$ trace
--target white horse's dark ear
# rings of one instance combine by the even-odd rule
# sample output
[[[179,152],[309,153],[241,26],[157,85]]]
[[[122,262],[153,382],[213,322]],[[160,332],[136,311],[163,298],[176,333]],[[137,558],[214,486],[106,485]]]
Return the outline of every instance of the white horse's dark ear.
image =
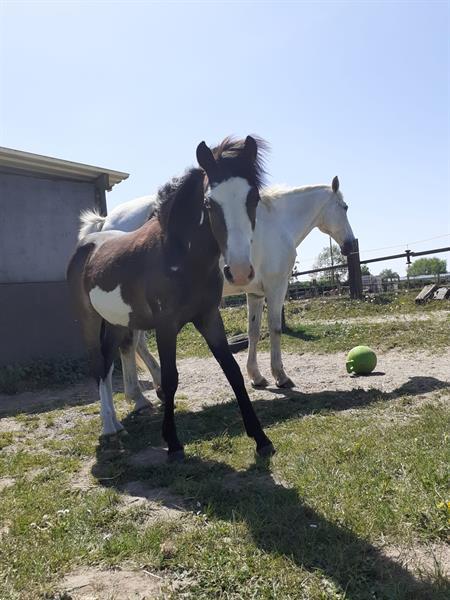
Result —
[[[256,140],[251,136],[249,136],[251,135],[247,136],[245,141],[244,148],[245,153],[251,162],[252,162],[256,161],[258,149]]]
[[[215,159],[211,150],[203,140],[198,146],[196,150],[196,154],[197,160],[200,166],[205,170],[207,174],[210,174],[212,170],[216,167],[216,163]]]
[[[339,181],[338,176],[335,176],[332,181],[332,189],[335,194],[339,189]]]

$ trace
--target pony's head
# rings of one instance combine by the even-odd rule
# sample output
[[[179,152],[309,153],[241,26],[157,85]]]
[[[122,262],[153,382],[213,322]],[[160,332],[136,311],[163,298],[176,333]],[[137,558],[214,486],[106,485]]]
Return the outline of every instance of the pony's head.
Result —
[[[345,257],[351,252],[354,239],[355,239],[353,232],[348,220],[347,214],[348,206],[344,201],[342,193],[339,189],[339,180],[336,175],[332,181],[328,200],[321,211],[317,225],[322,232],[331,236],[340,247],[341,252]]]
[[[218,244],[225,261],[224,274],[228,281],[237,285],[246,285],[254,278],[254,270],[251,260],[251,246],[256,217],[256,210],[260,197],[259,192],[264,174],[263,161],[260,150],[265,150],[266,144],[261,140],[249,136],[244,140],[236,140],[226,137],[221,144],[212,150],[202,141],[197,148],[197,159],[207,176],[205,196],[205,207],[210,221],[212,232]]]

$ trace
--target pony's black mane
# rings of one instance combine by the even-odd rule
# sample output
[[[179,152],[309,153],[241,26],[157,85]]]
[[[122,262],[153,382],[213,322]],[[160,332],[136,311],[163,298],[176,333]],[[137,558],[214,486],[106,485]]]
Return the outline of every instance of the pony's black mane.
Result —
[[[197,168],[190,168],[183,175],[173,178],[158,190],[157,197],[156,215],[165,234],[170,234],[172,228],[178,220],[180,225],[186,226],[195,217],[196,211],[194,209],[197,204],[201,206],[203,199],[203,192],[204,170]]]
[[[258,150],[256,159],[252,164],[247,160],[242,160],[244,152],[245,139],[237,139],[232,136],[228,136],[217,146],[212,149],[213,154],[218,163],[225,165],[229,164],[230,170],[234,175],[243,177],[248,180],[250,184],[255,186],[259,189],[265,185],[265,179],[267,174],[266,167],[266,158],[270,148],[268,143],[264,140],[256,135],[252,135],[257,144]]]

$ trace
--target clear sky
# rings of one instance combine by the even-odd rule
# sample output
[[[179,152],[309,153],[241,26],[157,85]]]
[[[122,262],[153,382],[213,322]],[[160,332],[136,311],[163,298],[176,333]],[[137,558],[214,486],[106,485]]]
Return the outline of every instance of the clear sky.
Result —
[[[403,251],[407,243],[416,250],[450,245],[450,184],[449,3],[430,0],[422,2],[132,2],[26,2],[1,0],[0,9],[0,145],[129,172],[131,177],[109,193],[109,208],[137,196],[153,192],[169,178],[195,162],[195,146],[203,139],[213,145],[228,134],[256,133],[268,140],[272,148],[269,164],[270,182],[292,185],[327,183],[338,173],[349,211],[349,217],[364,258]],[[316,230],[304,241],[299,251],[300,269],[309,269],[328,238]],[[388,266],[404,274],[403,260],[372,265],[373,274]]]

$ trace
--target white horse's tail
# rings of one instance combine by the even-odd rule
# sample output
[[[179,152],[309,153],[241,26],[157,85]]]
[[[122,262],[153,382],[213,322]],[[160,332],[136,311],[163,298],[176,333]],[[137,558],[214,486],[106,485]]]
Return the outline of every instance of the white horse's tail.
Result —
[[[103,227],[106,217],[102,216],[97,212],[93,210],[85,210],[81,212],[80,219],[80,227],[78,237],[79,242],[88,234],[100,231]]]

